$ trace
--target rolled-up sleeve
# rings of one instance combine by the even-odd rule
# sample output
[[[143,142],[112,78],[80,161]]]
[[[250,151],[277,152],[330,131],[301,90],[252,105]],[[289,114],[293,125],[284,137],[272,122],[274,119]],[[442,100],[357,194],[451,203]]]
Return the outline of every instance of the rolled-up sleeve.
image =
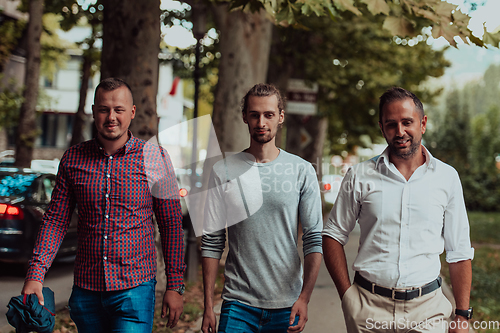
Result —
[[[341,245],[345,245],[348,241],[349,235],[354,228],[358,217],[360,207],[356,195],[355,176],[352,168],[350,168],[343,179],[337,198],[326,222],[323,230],[322,235],[330,237],[338,241]]]
[[[312,165],[309,165],[305,173],[305,180],[301,191],[299,207],[299,215],[303,232],[302,241],[303,239],[303,252],[305,256],[311,253],[322,253],[322,243],[321,232],[323,224],[322,219],[321,197],[315,171]]]
[[[453,263],[465,260],[473,259],[474,255],[474,250],[471,246],[470,237],[470,229],[463,195],[463,191],[458,174],[455,172],[449,199],[444,215],[444,235],[446,255],[446,261],[449,263]]]
[[[202,257],[220,259],[224,250],[226,241],[226,231],[225,227],[226,223],[226,208],[224,200],[224,193],[223,186],[220,179],[215,175],[217,174],[212,170],[209,181],[209,187],[205,204],[204,217],[204,224],[203,233],[201,241],[201,253]]]

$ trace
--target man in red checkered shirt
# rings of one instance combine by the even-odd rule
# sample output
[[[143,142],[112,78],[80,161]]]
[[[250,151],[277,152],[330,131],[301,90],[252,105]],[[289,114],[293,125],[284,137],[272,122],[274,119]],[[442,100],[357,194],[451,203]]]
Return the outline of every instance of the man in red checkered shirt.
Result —
[[[44,277],[52,262],[64,237],[74,208],[78,206],[78,241],[73,292],[69,301],[70,313],[80,333],[121,332],[152,332],[155,299],[156,253],[154,237],[153,212],[156,217],[160,233],[167,274],[167,290],[163,298],[162,318],[168,316],[168,327],[175,327],[183,308],[182,294],[184,290],[183,277],[185,267],[183,255],[182,217],[175,174],[168,153],[162,148],[135,137],[128,129],[136,111],[130,87],[121,79],[109,78],[101,82],[96,89],[94,104],[92,108],[97,134],[97,138],[69,148],[62,157],[51,202],[42,222],[22,294],[36,294],[43,305],[42,288]]]

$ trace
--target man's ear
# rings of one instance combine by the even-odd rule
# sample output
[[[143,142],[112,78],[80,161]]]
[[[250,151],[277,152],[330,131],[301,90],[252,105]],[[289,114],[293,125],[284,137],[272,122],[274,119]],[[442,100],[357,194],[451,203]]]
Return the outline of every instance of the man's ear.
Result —
[[[246,118],[246,114],[247,113],[243,112],[242,113],[243,122],[246,124],[248,124],[247,117]]]
[[[281,110],[279,116],[279,123],[280,125],[284,123],[285,113],[285,111],[283,110]]]

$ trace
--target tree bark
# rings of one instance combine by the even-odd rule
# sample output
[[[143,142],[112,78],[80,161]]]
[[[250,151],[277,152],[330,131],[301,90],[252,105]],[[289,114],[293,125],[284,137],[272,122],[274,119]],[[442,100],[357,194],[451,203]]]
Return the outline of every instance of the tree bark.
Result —
[[[91,75],[92,55],[92,50],[93,46],[90,46],[89,50],[84,53],[81,76],[81,84],[79,96],[79,104],[77,112],[74,117],[74,121],[71,141],[70,146],[75,145],[84,141],[83,130],[86,124],[87,116],[85,113],[85,107],[88,89],[88,83]]]
[[[158,123],[156,105],[156,100],[158,85],[159,62],[158,58],[160,41],[160,0],[103,0],[104,9],[103,24],[103,43],[101,59],[101,79],[115,77],[123,79],[130,85],[136,107],[136,115],[131,124],[130,129],[134,136],[147,140],[156,135],[158,131]],[[166,288],[166,279],[161,244],[158,231],[156,229],[155,234],[157,253],[157,286],[156,291],[158,302],[162,300],[162,294]]]
[[[238,11],[229,12],[227,5],[212,6],[216,25],[220,32],[220,46],[221,58],[219,68],[219,77],[214,100],[213,120],[214,126],[222,152],[238,152],[249,146],[250,140],[247,127],[242,120],[240,105],[241,100],[247,91],[255,84],[265,82],[267,74],[271,41],[272,23],[263,9],[257,13],[249,13]]]
[[[103,44],[101,62],[101,79],[116,77],[125,80],[131,87],[134,99],[134,103],[137,107],[135,119],[131,123],[130,129],[135,136],[147,140],[158,133],[158,122],[156,110],[156,100],[158,85],[158,70],[159,63],[158,59],[160,39],[160,0],[103,0],[104,9],[103,30]]]
[[[29,20],[27,30],[27,52],[25,82],[25,89],[23,94],[24,100],[20,110],[19,124],[17,129],[16,142],[15,165],[21,167],[29,167],[31,163],[35,141],[38,133],[36,126],[36,109],[39,85],[40,61],[40,57],[41,47],[40,40],[42,29],[42,19],[44,8],[44,4],[43,0],[31,0],[29,4]]]

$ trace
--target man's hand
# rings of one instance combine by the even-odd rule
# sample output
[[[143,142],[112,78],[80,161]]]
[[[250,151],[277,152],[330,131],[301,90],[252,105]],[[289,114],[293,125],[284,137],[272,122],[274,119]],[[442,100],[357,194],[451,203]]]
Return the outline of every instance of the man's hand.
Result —
[[[289,326],[287,333],[300,332],[302,332],[308,319],[307,314],[307,307],[308,303],[306,301],[299,297],[299,298],[294,304],[291,311],[290,320],[290,325],[294,323],[296,315],[297,316],[299,316],[299,320],[297,324],[298,325],[293,326]]]
[[[166,325],[167,327],[171,328],[175,327],[183,311],[183,297],[177,291],[171,290],[166,290],[163,300],[162,313],[161,317],[164,318],[167,316],[167,309],[168,311],[168,321]]]
[[[212,307],[205,307],[202,323],[202,332],[205,333],[215,333],[216,331],[216,317]]]
[[[42,290],[43,292],[43,284],[37,281],[31,280],[27,280],[24,284],[21,294],[27,294],[25,295],[34,294],[38,297],[39,302],[43,307],[44,303],[44,300]]]
[[[469,331],[469,325],[468,320],[467,320],[463,317],[457,315],[451,323],[450,321],[449,332],[450,333],[468,333]]]

